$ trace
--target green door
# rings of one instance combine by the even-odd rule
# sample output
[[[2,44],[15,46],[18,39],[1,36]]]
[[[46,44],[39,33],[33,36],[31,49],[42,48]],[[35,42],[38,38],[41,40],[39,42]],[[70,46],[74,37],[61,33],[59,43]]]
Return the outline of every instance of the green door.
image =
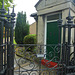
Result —
[[[52,44],[58,44],[58,25],[57,21],[53,22],[48,22],[47,25],[47,34],[46,43],[47,45]],[[51,60],[54,56],[58,56],[58,54],[53,52],[55,52],[53,45],[51,48],[51,46],[47,46],[46,49],[46,54],[47,52],[46,59]]]

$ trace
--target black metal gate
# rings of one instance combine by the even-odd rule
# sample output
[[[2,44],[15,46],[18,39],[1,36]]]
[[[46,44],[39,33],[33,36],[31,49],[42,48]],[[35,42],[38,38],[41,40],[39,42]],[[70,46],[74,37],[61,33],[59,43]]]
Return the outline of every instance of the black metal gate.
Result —
[[[0,9],[0,75],[14,75],[14,51],[13,38],[13,31],[14,21],[15,17],[14,19],[15,15],[14,11],[14,7],[13,5],[13,10],[11,14],[9,14],[9,8],[8,9],[8,14],[6,15],[5,16],[6,11],[4,7],[4,0],[3,2],[2,9]]]
[[[62,21],[60,17],[58,21],[59,25],[59,42],[56,46],[55,44],[43,45],[35,44],[37,45],[31,44],[13,44],[13,30],[15,17],[14,8],[13,6],[13,10],[11,14],[9,14],[9,8],[8,10],[8,14],[6,15],[5,16],[6,10],[4,8],[4,3],[3,1],[2,9],[0,9],[0,75],[75,75],[75,23],[74,25],[72,19],[74,18],[70,15],[70,11],[69,10],[69,14],[67,18],[66,17],[67,21],[68,22],[63,25],[62,26]],[[51,51],[47,54],[48,53],[44,52],[47,46],[50,47],[51,50],[53,50],[51,53]],[[73,42],[71,41],[72,37],[71,39],[72,32],[74,32],[74,38]],[[61,41],[61,30],[63,34],[62,40],[63,38],[62,44]],[[34,51],[29,51],[30,47],[31,48],[34,47]],[[47,56],[52,59],[51,60],[47,60],[46,57]],[[60,56],[55,55],[58,54],[59,54],[60,52]],[[66,37],[67,34],[67,39]],[[4,35],[4,39],[3,37]]]

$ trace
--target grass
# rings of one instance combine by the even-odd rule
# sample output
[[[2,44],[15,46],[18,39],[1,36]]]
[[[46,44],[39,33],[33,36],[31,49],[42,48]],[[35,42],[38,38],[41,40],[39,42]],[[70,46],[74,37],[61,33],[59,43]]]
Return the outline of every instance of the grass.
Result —
[[[2,38],[5,39],[5,37]]]
[[[13,40],[14,45],[15,44],[17,44],[15,40],[15,37]],[[2,38],[5,39],[5,37]]]
[[[13,43],[16,44],[17,44],[14,38]]]

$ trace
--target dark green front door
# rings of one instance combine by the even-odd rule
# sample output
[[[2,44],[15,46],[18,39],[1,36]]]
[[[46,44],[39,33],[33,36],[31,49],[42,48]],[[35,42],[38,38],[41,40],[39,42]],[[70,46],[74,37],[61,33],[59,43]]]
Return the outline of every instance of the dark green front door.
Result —
[[[57,21],[53,22],[48,22],[47,25],[47,36],[46,43],[47,45],[52,44],[58,44],[58,25]],[[54,54],[55,51],[53,46],[51,47],[52,46],[47,46],[46,49],[47,56],[45,57],[50,60],[56,55],[57,57],[58,55],[59,54]]]

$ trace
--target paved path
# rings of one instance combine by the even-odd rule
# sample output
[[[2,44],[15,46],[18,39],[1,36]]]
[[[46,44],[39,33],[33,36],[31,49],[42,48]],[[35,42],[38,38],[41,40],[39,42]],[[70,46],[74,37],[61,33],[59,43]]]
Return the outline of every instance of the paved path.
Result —
[[[21,58],[15,55],[15,61],[14,59],[15,66],[14,64],[15,70],[13,71],[18,71],[18,72],[14,72],[14,75],[19,75],[19,67],[20,69],[20,71],[24,71],[23,74],[26,73],[27,73],[27,70],[32,70],[33,68],[38,69],[40,69],[36,66],[39,66],[33,62],[34,63],[30,63],[30,61],[29,61],[24,64],[21,63],[21,60],[23,62],[24,61],[28,61],[26,60]],[[20,67],[17,65],[18,62],[20,66]],[[29,74],[24,74],[27,75]],[[35,73],[34,71],[33,73]],[[29,72],[31,71],[28,71]],[[38,74],[37,73],[37,75],[38,75]],[[17,63],[16,63],[16,62],[17,62]]]

